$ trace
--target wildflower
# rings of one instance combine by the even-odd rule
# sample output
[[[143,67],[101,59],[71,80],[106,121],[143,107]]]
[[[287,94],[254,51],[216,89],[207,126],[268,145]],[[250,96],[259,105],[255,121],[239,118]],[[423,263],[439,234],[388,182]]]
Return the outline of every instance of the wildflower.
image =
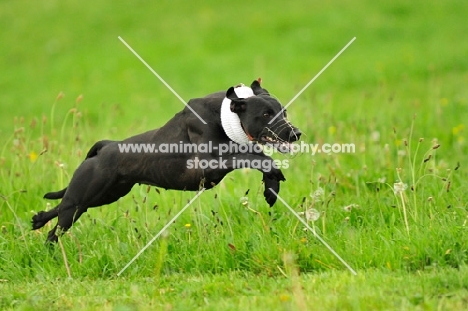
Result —
[[[29,158],[31,162],[35,162],[37,160],[38,156],[36,152],[32,151],[31,153],[30,151]]]
[[[280,301],[285,302],[289,301],[291,299],[289,295],[285,294],[283,294],[279,296]]]
[[[395,194],[399,194],[405,191],[408,187],[408,185],[407,184],[400,181],[401,182],[395,183],[394,184],[393,189]]]
[[[188,224],[185,224],[185,228],[190,229],[191,228],[191,224],[190,223],[186,223]]]

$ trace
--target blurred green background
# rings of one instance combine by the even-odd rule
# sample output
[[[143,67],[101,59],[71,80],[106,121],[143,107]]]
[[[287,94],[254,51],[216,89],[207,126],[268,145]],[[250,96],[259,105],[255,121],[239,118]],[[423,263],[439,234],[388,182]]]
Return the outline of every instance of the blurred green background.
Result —
[[[90,123],[100,135],[104,116],[113,113],[112,126],[118,128],[117,138],[123,138],[139,130],[161,126],[167,119],[181,109],[182,105],[118,39],[120,35],[186,100],[229,87],[240,82],[248,83],[261,76],[266,88],[286,104],[354,35],[358,40],[289,108],[292,122],[303,116],[297,125],[308,130],[309,140],[313,140],[311,124],[325,113],[358,121],[387,119],[393,121],[419,113],[430,122],[442,125],[445,120],[433,117],[437,111],[424,111],[427,100],[444,99],[464,103],[456,114],[466,113],[468,49],[466,14],[468,9],[467,1],[271,1],[267,2],[251,1],[40,1],[0,1],[0,108],[0,135],[5,139],[14,129],[14,117],[24,117],[26,123],[43,115],[49,116],[55,98],[61,91],[65,96],[57,107],[56,115],[60,118],[74,105],[75,98],[82,94],[81,110],[85,112]],[[458,124],[445,124],[450,129]]]
[[[285,104],[355,36],[357,40],[288,108],[289,119],[304,132],[302,140],[308,143],[356,143],[356,154],[315,155],[301,154],[290,158],[280,195],[298,212],[314,206],[322,215],[315,227],[346,261],[363,276],[360,282],[351,284],[340,275],[303,280],[311,306],[324,305],[331,309],[390,309],[407,308],[409,302],[425,310],[422,300],[430,300],[434,310],[444,309],[444,303],[466,305],[466,268],[442,273],[437,267],[461,268],[467,261],[468,176],[465,166],[468,161],[468,22],[468,0],[304,1],[154,1],[0,0],[0,172],[0,285],[5,284],[3,307],[13,306],[34,291],[56,303],[75,301],[76,308],[82,310],[93,293],[104,300],[127,302],[129,296],[144,308],[159,299],[160,288],[176,286],[177,291],[167,290],[169,304],[193,300],[205,311],[206,298],[230,301],[247,294],[282,305],[277,293],[290,292],[289,285],[276,287],[285,252],[295,253],[300,273],[337,271],[346,274],[345,268],[291,216],[280,202],[270,209],[264,201],[260,173],[242,169],[228,175],[218,187],[203,194],[195,208],[184,213],[170,229],[170,239],[159,241],[128,270],[128,278],[114,280],[114,276],[195,193],[135,187],[130,194],[111,206],[88,211],[63,240],[73,276],[87,278],[80,282],[59,285],[48,280],[64,280],[67,275],[57,249],[55,255],[44,251],[43,242],[52,223],[37,231],[30,231],[31,215],[49,207],[42,194],[63,188],[91,145],[99,139],[120,139],[161,126],[184,106],[117,38],[121,36],[186,100],[262,77],[264,87]],[[237,276],[241,288],[218,295],[212,293],[229,287],[213,283],[213,291],[187,275],[207,275],[238,270],[262,274],[271,285],[256,293],[243,288],[252,284],[251,277]],[[140,283],[148,294],[146,303],[136,296],[133,284],[161,274],[167,276],[182,273],[167,285]],[[394,182],[409,184],[404,194],[393,193]],[[422,277],[420,271],[433,271],[432,285]],[[92,280],[109,278],[111,286],[100,286]],[[313,194],[321,188],[324,196],[315,203]],[[248,200],[251,211],[239,201],[244,195]],[[232,284],[231,275],[225,275],[225,284]],[[387,278],[395,272],[402,273],[397,279]],[[166,242],[168,255],[160,253]],[[35,299],[25,303],[35,309]],[[409,223],[402,215],[407,208]],[[403,294],[400,305],[395,299]],[[257,309],[265,309],[264,300]],[[48,299],[38,302],[48,306]]]

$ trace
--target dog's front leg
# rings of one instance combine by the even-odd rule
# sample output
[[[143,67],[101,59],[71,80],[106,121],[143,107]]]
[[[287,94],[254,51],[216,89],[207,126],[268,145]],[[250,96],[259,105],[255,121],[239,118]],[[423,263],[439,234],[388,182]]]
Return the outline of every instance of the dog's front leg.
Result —
[[[275,194],[278,194],[280,190],[280,181],[285,181],[284,177],[280,180],[272,178],[270,178],[267,174],[263,174],[263,180],[265,188],[264,191],[264,196],[266,201],[269,205],[270,207],[274,205],[277,199],[277,195]],[[270,191],[271,188],[274,192]]]
[[[285,181],[285,178],[281,170],[273,159],[263,154],[256,154],[245,153],[241,154],[229,155],[226,162],[231,164],[230,170],[233,170],[243,168],[257,169],[263,173],[263,181],[265,186],[264,195],[266,201],[270,206],[274,205],[277,199],[276,193],[277,195],[280,190],[280,181]],[[274,190],[274,193],[268,189]]]

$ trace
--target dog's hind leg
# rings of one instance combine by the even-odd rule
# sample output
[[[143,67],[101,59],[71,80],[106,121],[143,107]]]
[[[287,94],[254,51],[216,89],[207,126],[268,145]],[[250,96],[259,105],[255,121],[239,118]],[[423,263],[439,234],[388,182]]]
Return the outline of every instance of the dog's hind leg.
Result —
[[[54,228],[48,232],[47,242],[58,242],[58,236],[62,234],[68,230],[72,226],[74,222],[76,222],[83,213],[86,212],[87,208],[75,207],[63,205],[61,209],[59,209],[58,216],[58,222]]]
[[[86,156],[85,161],[93,157],[97,156],[98,152],[105,146],[113,142],[114,141],[106,140],[102,140],[97,142],[91,147]],[[45,194],[44,197],[45,199],[49,199],[51,200],[63,198],[64,195],[67,190],[67,187],[63,189],[55,192],[50,192]]]
[[[88,207],[98,206],[112,203],[116,201],[121,197],[127,194],[132,188],[133,184],[119,184],[104,192],[96,193],[96,195],[90,206],[84,206],[76,205],[70,202],[66,198],[53,210],[58,218],[58,224],[48,233],[47,242],[58,242],[58,236],[66,231],[87,211]],[[40,215],[48,212],[42,212],[37,215]]]
[[[102,165],[102,163],[96,156],[83,162],[75,172],[61,202],[57,208],[53,213],[45,214],[45,216],[49,216],[58,215],[58,221],[57,226],[49,232],[48,241],[53,242],[57,241],[59,234],[68,230],[79,217],[91,207],[95,207],[112,203],[128,193],[133,186],[133,183],[122,180],[115,173],[111,166]],[[48,218],[43,216],[38,216],[38,220]]]

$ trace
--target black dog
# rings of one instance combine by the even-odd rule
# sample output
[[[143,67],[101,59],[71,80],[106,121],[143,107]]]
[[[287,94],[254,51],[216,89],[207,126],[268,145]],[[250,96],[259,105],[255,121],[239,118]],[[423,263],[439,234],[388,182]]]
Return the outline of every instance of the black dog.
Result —
[[[242,166],[262,170],[265,187],[264,197],[271,207],[277,198],[269,189],[279,192],[279,183],[285,179],[276,162],[262,152],[260,145],[273,145],[278,149],[287,148],[290,143],[299,139],[301,132],[286,119],[286,114],[281,104],[260,86],[260,79],[251,84],[250,88],[244,86],[232,87],[226,92],[218,92],[205,97],[190,100],[187,107],[177,114],[162,127],[121,141],[99,141],[89,151],[85,159],[75,172],[68,187],[60,191],[47,193],[43,198],[63,200],[56,207],[48,211],[41,211],[32,218],[32,229],[40,229],[51,219],[58,217],[58,224],[49,232],[47,241],[56,242],[60,233],[69,229],[72,225],[88,208],[109,204],[126,195],[136,183],[152,185],[167,189],[196,191],[202,188],[210,189],[220,182],[226,174]],[[192,147],[210,145],[212,150],[194,150],[182,152],[142,152],[121,149],[130,144],[159,146],[172,144],[182,147],[186,144]],[[271,125],[268,123],[278,114],[280,114]],[[205,120],[207,124],[203,124],[199,117]],[[245,147],[243,152],[240,147]]]

